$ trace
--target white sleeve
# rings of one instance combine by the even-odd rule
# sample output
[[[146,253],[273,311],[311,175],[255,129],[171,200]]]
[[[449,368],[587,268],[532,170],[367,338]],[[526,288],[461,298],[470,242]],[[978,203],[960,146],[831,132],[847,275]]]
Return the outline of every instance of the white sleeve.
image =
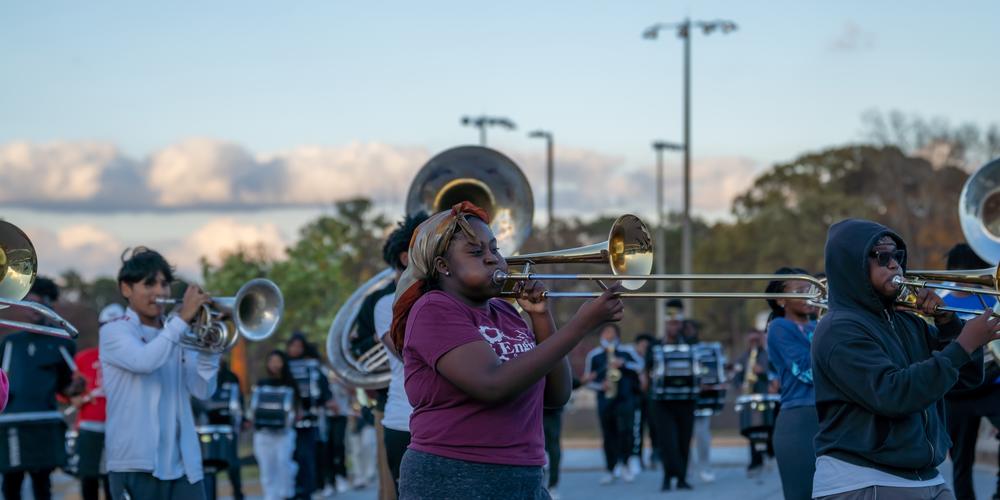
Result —
[[[204,400],[210,398],[215,391],[217,383],[217,376],[221,354],[204,352],[191,348],[185,348],[183,354],[184,380],[190,394],[196,398]]]
[[[164,327],[156,337],[148,343],[143,342],[129,331],[133,326],[123,320],[113,321],[105,325],[100,329],[99,340],[100,357],[102,361],[116,367],[133,373],[146,374],[153,372],[164,364],[168,359],[180,337],[188,328],[187,323],[177,316],[171,316]]]
[[[378,300],[374,308],[374,326],[376,335],[380,341],[391,328],[392,318],[392,309],[394,294],[387,294]]]

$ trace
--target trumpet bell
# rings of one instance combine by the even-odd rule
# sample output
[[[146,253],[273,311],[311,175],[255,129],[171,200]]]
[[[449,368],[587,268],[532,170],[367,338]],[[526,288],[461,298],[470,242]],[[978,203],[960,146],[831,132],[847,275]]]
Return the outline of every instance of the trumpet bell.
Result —
[[[20,300],[26,296],[34,282],[37,272],[37,256],[34,248],[29,238],[16,226],[8,222],[0,220],[0,297],[15,300]]]
[[[219,307],[229,313],[236,328],[240,335],[252,341],[264,340],[274,334],[280,322],[284,307],[283,296],[277,285],[268,279],[258,278],[246,282],[233,297],[217,298],[212,301]]]
[[[960,194],[959,213],[961,227],[968,242],[977,255],[987,262],[993,264],[1000,262],[1000,157],[984,165],[969,177]]]

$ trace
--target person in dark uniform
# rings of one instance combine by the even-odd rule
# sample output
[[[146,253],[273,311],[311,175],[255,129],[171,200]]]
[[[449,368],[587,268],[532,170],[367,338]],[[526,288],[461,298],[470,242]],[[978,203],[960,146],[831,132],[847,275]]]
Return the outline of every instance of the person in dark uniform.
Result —
[[[735,389],[742,395],[761,394],[766,394],[776,387],[771,381],[768,370],[768,359],[765,336],[761,331],[753,331],[747,335],[746,340],[748,345],[746,350],[735,363],[732,381]],[[757,477],[762,471],[765,464],[765,457],[774,458],[773,437],[773,428],[768,430],[766,442],[760,443],[751,440],[749,445],[751,460],[747,468],[747,477]]]
[[[66,462],[65,439],[65,425],[56,400],[57,392],[72,398],[83,391],[82,378],[75,383],[70,363],[75,352],[75,341],[27,332],[18,332],[1,337],[0,348],[3,369],[10,377],[9,403],[0,420],[0,470],[3,474],[3,494],[6,499],[19,499],[25,474],[30,474],[34,499],[46,500],[51,498],[50,473]],[[50,279],[38,277],[25,299],[50,307],[58,300],[58,286]],[[46,318],[31,309],[29,321],[36,324],[46,324]]]
[[[683,304],[680,300],[672,299],[667,302],[667,321],[664,339],[650,346],[646,355],[644,365],[644,383],[649,389],[651,422],[655,430],[663,466],[663,481],[660,490],[667,491],[673,487],[672,480],[676,478],[676,487],[680,490],[689,490],[693,487],[687,482],[687,472],[694,421],[694,414],[698,387],[696,383],[691,386],[689,396],[657,394],[656,389],[657,366],[665,365],[663,345],[684,345],[693,347],[698,341],[696,323],[686,318],[683,309]]]
[[[321,372],[318,352],[301,332],[295,332],[285,346],[289,361],[289,367],[296,382],[299,397],[303,407],[303,417],[295,422],[296,434],[295,460],[298,465],[298,471],[296,477],[296,498],[308,499],[317,489],[317,444],[319,440],[319,421],[322,417],[321,408],[330,400],[331,395],[327,378]]]
[[[627,482],[634,480],[633,472],[628,466],[628,459],[631,455],[634,447],[635,410],[638,403],[639,385],[639,375],[643,370],[643,362],[631,346],[624,346],[620,344],[621,337],[618,325],[612,323],[600,327],[600,346],[596,347],[588,354],[583,376],[583,382],[596,392],[598,416],[600,422],[606,461],[607,473],[601,480],[601,484],[609,484],[620,476]],[[616,381],[608,376],[617,371]]]
[[[648,392],[644,387],[639,398],[639,419],[636,432],[634,454],[639,457],[643,469],[654,468],[659,464],[660,460],[655,431],[650,420],[650,400]],[[640,333],[636,338],[634,345],[637,353],[644,361],[651,347],[655,342],[655,338],[650,333]],[[651,446],[651,453],[649,463],[645,462],[643,455],[644,441],[648,433]]]
[[[233,439],[226,468],[226,472],[232,487],[234,500],[242,500],[244,496],[242,488],[241,471],[241,465],[238,453],[239,434],[242,423],[242,413],[245,401],[240,390],[240,382],[238,376],[230,370],[228,361],[221,360],[217,377],[218,383],[216,390],[209,402],[192,398],[192,402],[196,419],[202,419],[209,426],[231,426],[233,434]],[[204,481],[208,500],[214,500],[217,496],[217,482],[216,477],[217,469],[211,468],[206,465],[204,469],[205,473]],[[230,391],[235,391],[238,396],[238,408],[229,408]]]
[[[986,375],[982,384],[974,388],[966,390],[953,390],[946,395],[947,430],[952,442],[950,453],[953,464],[953,481],[956,497],[960,500],[975,499],[973,484],[973,468],[981,419],[985,417],[995,423],[1000,417],[1000,367],[997,362],[986,364]],[[966,244],[957,244],[947,253],[947,270],[969,270],[990,267]],[[969,293],[950,291],[941,295],[944,303],[949,306],[970,309],[981,309],[980,297],[988,307],[994,307],[996,298],[988,295],[977,296]],[[998,484],[993,499],[1000,499],[1000,471],[998,471]],[[960,319],[971,320],[974,315],[960,314]]]

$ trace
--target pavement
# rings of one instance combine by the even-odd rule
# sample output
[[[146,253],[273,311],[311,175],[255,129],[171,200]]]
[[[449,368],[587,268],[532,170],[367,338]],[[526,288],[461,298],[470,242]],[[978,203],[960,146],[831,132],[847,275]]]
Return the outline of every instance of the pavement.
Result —
[[[643,471],[631,484],[620,480],[610,485],[598,485],[603,472],[603,456],[600,449],[591,447],[564,449],[560,481],[557,491],[562,500],[578,499],[613,500],[630,499],[721,500],[727,499],[754,500],[782,499],[781,487],[776,464],[771,463],[759,477],[752,479],[747,478],[745,469],[749,459],[747,447],[727,443],[713,446],[711,460],[715,481],[707,484],[698,477],[699,467],[694,463],[689,472],[689,481],[695,489],[689,491],[672,491],[664,494],[659,491],[662,476],[659,470]],[[978,499],[989,499],[995,490],[997,465],[977,464],[973,475]],[[74,478],[57,472],[53,477],[55,499],[79,500],[79,484]],[[339,500],[371,500],[376,498],[376,487],[370,486],[363,489],[348,491],[328,497],[314,495],[313,499],[332,498]],[[261,499],[255,467],[245,467],[244,472],[244,486],[247,499]],[[229,485],[224,474],[219,474],[219,499],[231,499]],[[950,461],[939,468],[949,483],[951,476]],[[25,498],[31,498],[29,491]]]

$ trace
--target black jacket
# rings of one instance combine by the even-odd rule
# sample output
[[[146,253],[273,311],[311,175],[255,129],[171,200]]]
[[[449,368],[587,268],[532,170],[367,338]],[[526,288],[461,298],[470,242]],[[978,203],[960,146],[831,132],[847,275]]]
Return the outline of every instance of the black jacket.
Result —
[[[951,443],[944,424],[944,396],[954,385],[965,386],[981,383],[983,372],[982,350],[977,350],[972,358],[953,340],[965,323],[958,319],[936,328],[913,313],[895,311],[891,304],[884,303],[871,286],[868,271],[868,255],[879,238],[886,235],[893,237],[899,249],[906,249],[903,240],[884,226],[868,221],[849,219],[833,225],[829,230],[825,253],[829,290],[829,310],[819,323],[811,346],[817,409],[820,423],[815,442],[817,456],[826,455],[854,464],[878,469],[907,479],[928,479],[937,474],[936,468],[945,458]]]

